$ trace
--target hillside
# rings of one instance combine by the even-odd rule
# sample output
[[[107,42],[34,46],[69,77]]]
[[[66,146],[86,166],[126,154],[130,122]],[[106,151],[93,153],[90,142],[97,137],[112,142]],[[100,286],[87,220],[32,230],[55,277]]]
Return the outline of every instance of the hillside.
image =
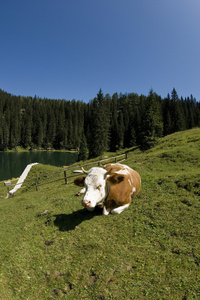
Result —
[[[139,172],[142,179],[142,187],[138,196],[134,198],[128,210],[119,215],[101,216],[101,209],[89,214],[81,205],[81,199],[74,195],[79,189],[72,184],[64,185],[62,181],[41,186],[37,192],[31,181],[12,198],[5,199],[6,190],[1,182],[0,199],[1,225],[0,252],[0,299],[156,299],[200,299],[200,217],[199,213],[200,205],[200,128],[172,134],[160,139],[157,146],[147,151],[142,152],[136,148],[130,149],[125,163]],[[29,180],[37,175],[57,171],[58,168],[39,164],[32,169],[29,175]],[[47,175],[44,180],[49,180]]]

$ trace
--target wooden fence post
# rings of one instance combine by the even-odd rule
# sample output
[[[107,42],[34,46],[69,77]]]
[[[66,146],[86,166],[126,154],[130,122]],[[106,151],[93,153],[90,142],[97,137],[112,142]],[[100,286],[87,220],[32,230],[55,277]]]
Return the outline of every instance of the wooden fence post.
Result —
[[[37,178],[35,179],[36,191],[38,191],[38,179]]]
[[[4,182],[4,184],[7,188],[8,194],[9,192],[9,188],[11,185],[11,181],[6,181],[8,182]]]
[[[64,174],[65,184],[67,184],[67,180],[66,171],[65,169]]]

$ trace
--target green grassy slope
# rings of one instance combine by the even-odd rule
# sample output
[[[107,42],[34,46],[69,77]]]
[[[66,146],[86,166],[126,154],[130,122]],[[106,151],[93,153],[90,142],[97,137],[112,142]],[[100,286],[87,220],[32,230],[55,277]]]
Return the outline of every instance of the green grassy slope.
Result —
[[[200,128],[177,133],[161,139],[156,147],[143,153],[136,149],[131,150],[125,163],[139,172],[142,179],[142,187],[138,196],[134,198],[128,210],[119,215],[102,216],[100,210],[90,213],[81,207],[81,198],[74,196],[79,189],[72,184],[66,185],[61,181],[39,187],[38,192],[30,182],[25,188],[17,192],[15,197],[5,199],[6,191],[2,183],[0,189],[0,210],[1,214],[0,223],[0,299],[178,299],[200,299],[200,293],[200,133]],[[37,165],[30,171],[29,179],[40,173],[54,172],[57,168],[49,166]]]

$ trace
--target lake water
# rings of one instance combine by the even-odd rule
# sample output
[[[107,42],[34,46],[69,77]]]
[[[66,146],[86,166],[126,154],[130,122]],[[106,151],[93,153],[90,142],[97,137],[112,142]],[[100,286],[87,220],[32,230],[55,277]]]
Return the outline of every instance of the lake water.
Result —
[[[37,162],[39,163],[52,165],[60,167],[63,166],[67,166],[76,162],[78,158],[78,154],[76,153],[67,152],[53,151],[35,151],[31,152],[0,152],[0,181],[19,177],[25,168],[28,164]]]

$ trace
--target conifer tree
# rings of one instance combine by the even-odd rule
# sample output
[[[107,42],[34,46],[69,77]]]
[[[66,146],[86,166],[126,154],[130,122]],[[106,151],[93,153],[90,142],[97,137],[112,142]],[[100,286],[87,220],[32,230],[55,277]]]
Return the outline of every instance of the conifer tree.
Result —
[[[23,99],[23,107],[21,110],[21,145],[25,148],[26,148],[31,146],[32,136],[32,131],[31,133],[32,127],[32,112],[31,101],[28,99]]]
[[[64,106],[65,102],[63,101],[59,101],[56,106],[57,106],[56,115],[55,117],[56,121],[56,134],[55,138],[54,145],[56,148],[57,149],[65,149],[66,145],[65,144],[66,140],[65,139],[65,110]]]
[[[163,131],[164,135],[167,135],[173,132],[173,128],[172,115],[172,104],[170,98],[170,96],[169,93],[166,99],[164,99],[162,107],[163,107]]]
[[[174,132],[180,131],[186,129],[186,124],[184,116],[184,113],[182,107],[181,102],[178,97],[178,95],[175,89],[174,87],[171,94],[172,106],[173,109],[171,113],[172,115],[173,129],[173,133]]]
[[[118,96],[116,92],[114,95],[113,93],[111,104],[111,116],[110,133],[110,150],[112,151],[116,151],[118,146],[116,145],[118,144],[117,140],[118,124],[117,114],[118,108]]]
[[[118,124],[117,139],[117,149],[122,149],[124,146],[124,135],[125,129],[124,124],[123,115],[122,111],[119,111],[118,116]]]
[[[21,137],[21,125],[20,118],[21,108],[19,100],[18,102],[18,97],[14,96],[13,99],[14,100],[10,102],[11,104],[10,109],[10,126],[11,130],[10,141],[11,148],[15,148],[20,145]]]
[[[47,122],[48,120],[47,125],[47,147],[52,147],[54,143],[56,134],[56,121],[54,113],[53,107],[50,106],[50,104],[48,104],[48,109]],[[41,127],[41,122],[40,125]]]
[[[89,153],[87,145],[86,137],[85,136],[83,132],[80,144],[78,159],[79,161],[83,160],[87,160],[88,158]]]
[[[92,104],[91,125],[91,131],[90,140],[89,151],[90,157],[96,157],[102,155],[104,151],[108,150],[109,136],[109,117],[107,108],[105,104],[106,104],[105,100],[103,96],[103,95],[101,88],[98,94],[97,93],[97,98],[94,99]]]
[[[10,146],[9,142],[10,138],[10,113],[8,110],[4,112],[3,117],[2,125],[3,139],[3,149],[1,150],[5,150],[9,148]]]
[[[141,116],[138,105],[137,107],[134,108],[133,119],[133,126],[135,130],[135,132],[136,144],[139,145],[141,144],[141,126],[142,128],[141,120]]]
[[[157,138],[162,136],[163,130],[163,123],[161,118],[161,114],[160,103],[159,103],[157,95],[152,91],[154,90],[150,90],[149,96],[148,96],[146,104],[146,108],[143,120],[143,134],[141,147],[142,149],[146,149],[150,148],[156,144]]]

